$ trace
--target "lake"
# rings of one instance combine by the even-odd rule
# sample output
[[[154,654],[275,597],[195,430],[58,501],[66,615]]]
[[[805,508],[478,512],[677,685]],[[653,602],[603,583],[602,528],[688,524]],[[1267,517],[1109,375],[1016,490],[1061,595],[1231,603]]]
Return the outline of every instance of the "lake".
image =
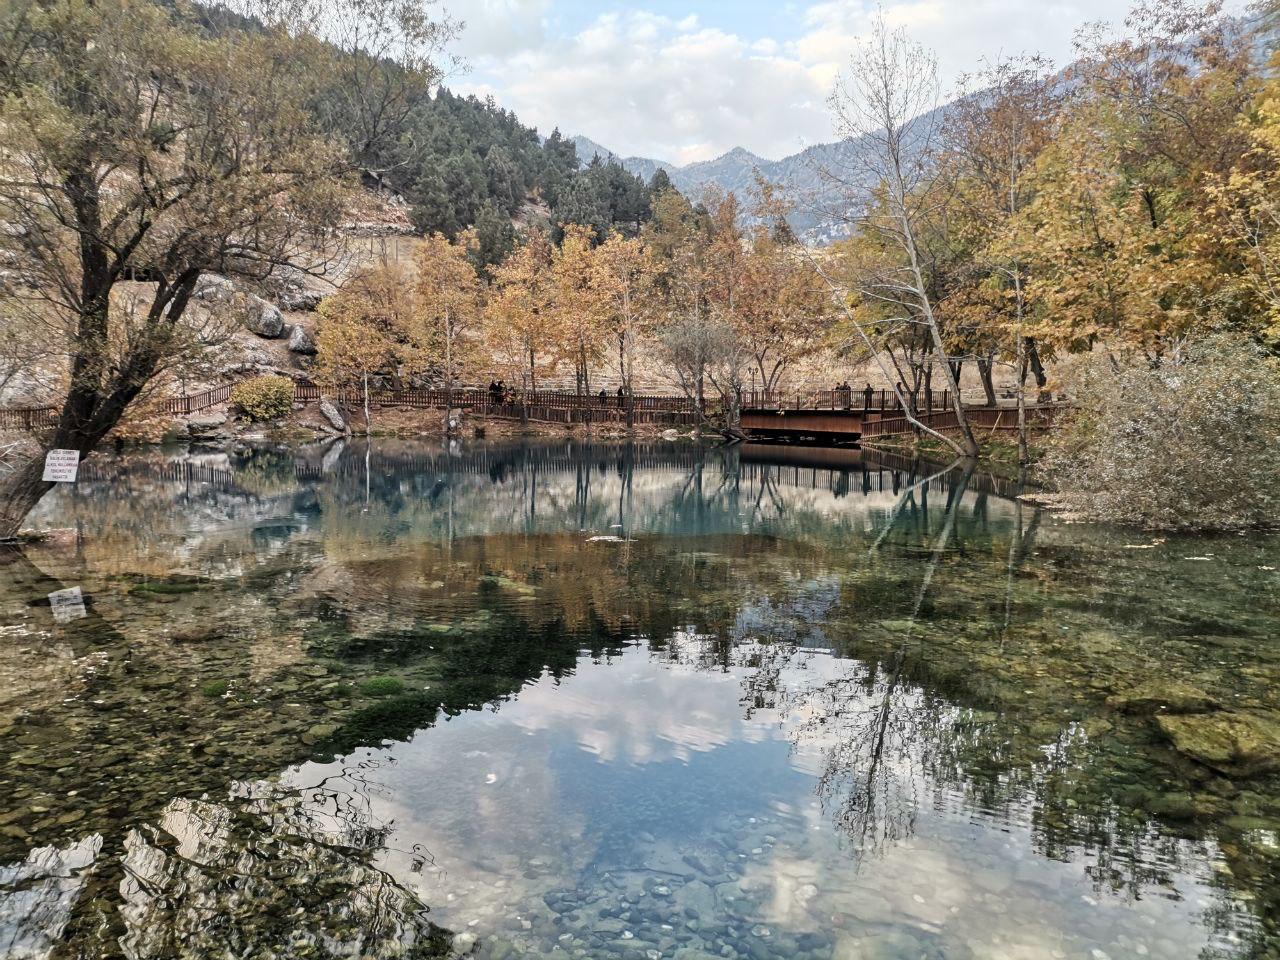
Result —
[[[433,445],[381,440],[301,448],[262,446],[229,453],[150,450],[96,458],[41,505],[33,521],[50,536],[0,559],[0,957],[534,957],[977,960],[1280,957],[1280,536],[1169,537],[1063,521],[1020,500],[1007,480],[865,451],[564,442]]]

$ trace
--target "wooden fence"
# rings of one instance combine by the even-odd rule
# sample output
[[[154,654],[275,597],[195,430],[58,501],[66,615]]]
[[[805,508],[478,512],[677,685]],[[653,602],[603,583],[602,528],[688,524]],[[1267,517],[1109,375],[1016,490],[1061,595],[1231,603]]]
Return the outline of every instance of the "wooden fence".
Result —
[[[750,390],[743,392],[741,402],[742,408],[803,410],[885,410],[902,409],[902,404],[892,390],[864,388],[860,390],[829,389],[791,392]],[[950,390],[938,391],[920,391],[916,398],[917,408],[928,411],[949,409],[951,402]]]
[[[974,407],[966,409],[966,417],[975,434],[1017,433],[1017,407]],[[862,439],[913,434],[918,429],[904,416],[866,420],[862,425]],[[1061,404],[1030,405],[1025,408],[1028,426],[1031,431],[1042,431],[1051,427],[1057,415],[1067,405]],[[958,422],[953,410],[922,412],[915,417],[919,422],[942,433],[958,430]]]

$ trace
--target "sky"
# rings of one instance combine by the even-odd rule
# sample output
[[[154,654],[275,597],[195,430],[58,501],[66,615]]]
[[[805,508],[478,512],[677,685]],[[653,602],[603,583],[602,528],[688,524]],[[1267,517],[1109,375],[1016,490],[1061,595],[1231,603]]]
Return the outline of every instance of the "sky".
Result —
[[[679,164],[711,159],[739,145],[768,159],[779,159],[812,144],[835,139],[826,100],[876,9],[875,0],[811,0],[807,2],[654,0],[443,0],[452,15],[467,25],[451,50],[468,65],[445,80],[454,91],[489,96],[547,135],[556,126],[567,135],[583,134],[619,154],[643,156]],[[1063,66],[1072,59],[1072,40],[1078,28],[1089,21],[1122,19],[1124,5],[1113,0],[882,0],[886,18],[936,53],[945,98],[960,76],[986,59],[1034,51]],[[1231,0],[1229,8],[1242,9],[1244,0]]]

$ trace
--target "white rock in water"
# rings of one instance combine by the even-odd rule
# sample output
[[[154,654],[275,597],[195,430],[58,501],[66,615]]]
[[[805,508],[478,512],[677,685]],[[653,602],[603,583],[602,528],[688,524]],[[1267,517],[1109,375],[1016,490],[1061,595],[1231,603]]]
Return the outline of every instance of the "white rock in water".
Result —
[[[292,352],[302,354],[313,355],[317,353],[316,345],[309,331],[299,324],[293,324],[289,338],[288,349]]]
[[[675,440],[679,439],[680,435],[678,431],[674,429],[668,429],[663,431],[661,435],[664,440]]]

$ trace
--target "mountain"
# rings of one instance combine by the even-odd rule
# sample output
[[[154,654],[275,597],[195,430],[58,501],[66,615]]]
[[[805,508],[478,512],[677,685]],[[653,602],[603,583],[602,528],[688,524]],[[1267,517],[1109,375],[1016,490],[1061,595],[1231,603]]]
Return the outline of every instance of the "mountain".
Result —
[[[597,156],[603,161],[614,160],[629,172],[643,180],[647,183],[660,168],[671,176],[678,168],[667,162],[638,157],[623,157],[614,153],[591,139],[580,135],[572,138],[580,164],[585,167]]]
[[[854,140],[814,145],[780,160],[772,161],[739,147],[711,160],[680,166],[644,157],[623,157],[587,137],[572,137],[580,164],[585,166],[597,155],[602,161],[615,160],[629,172],[648,181],[659,168],[665,170],[676,188],[695,201],[711,184],[745,198],[753,189],[757,172],[767,180],[780,186],[796,205],[791,220],[792,229],[812,242],[827,243],[844,235],[843,228],[831,226],[832,214],[839,205],[843,188],[835,185],[828,174],[847,175],[859,146]]]
[[[574,137],[579,162],[585,164],[596,154],[603,160],[614,158],[627,170],[647,180],[658,167],[666,170],[674,186],[693,201],[712,184],[741,198],[748,196],[753,188],[757,171],[766,180],[779,186],[795,206],[788,220],[797,235],[812,243],[825,244],[847,235],[841,212],[848,206],[847,192],[871,185],[858,183],[861,175],[857,158],[866,143],[860,138],[817,144],[776,161],[761,157],[739,146],[714,159],[678,166],[649,158],[621,157],[586,137]],[[940,124],[948,107],[942,106],[920,118],[919,123]]]

